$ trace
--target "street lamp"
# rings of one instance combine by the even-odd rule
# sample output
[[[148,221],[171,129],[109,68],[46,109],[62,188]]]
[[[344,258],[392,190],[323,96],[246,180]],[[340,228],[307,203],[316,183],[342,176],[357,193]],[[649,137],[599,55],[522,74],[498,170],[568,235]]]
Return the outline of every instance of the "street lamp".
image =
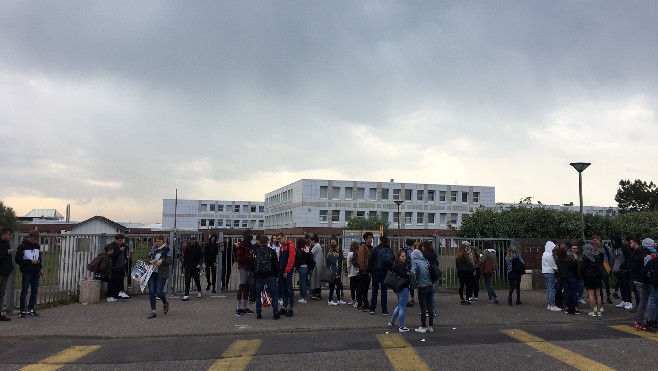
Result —
[[[582,180],[582,173],[587,167],[591,165],[591,163],[577,162],[579,163],[569,163],[579,174],[579,186],[580,206],[581,224],[582,240],[585,240],[584,225],[583,203]]]
[[[399,245],[401,243],[400,239],[401,239],[400,227],[401,223],[401,219],[400,206],[404,201],[405,200],[394,200],[395,204],[396,203],[398,211],[398,241]]]

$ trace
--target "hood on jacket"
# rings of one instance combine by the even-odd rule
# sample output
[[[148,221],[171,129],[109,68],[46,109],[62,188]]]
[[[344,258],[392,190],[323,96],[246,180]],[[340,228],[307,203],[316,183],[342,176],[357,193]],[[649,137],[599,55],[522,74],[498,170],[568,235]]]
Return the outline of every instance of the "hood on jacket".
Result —
[[[556,246],[556,244],[555,243],[551,241],[547,241],[545,245],[545,252],[547,253],[551,253],[551,255],[553,251]]]
[[[424,257],[421,251],[417,249],[418,250],[413,250],[413,252],[411,254],[411,258],[414,259],[423,259]]]

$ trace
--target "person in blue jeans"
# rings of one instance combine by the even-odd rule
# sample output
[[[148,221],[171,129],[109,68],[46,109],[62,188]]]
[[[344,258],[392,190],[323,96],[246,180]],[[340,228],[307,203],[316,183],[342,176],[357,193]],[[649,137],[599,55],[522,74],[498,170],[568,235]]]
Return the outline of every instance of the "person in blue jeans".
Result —
[[[278,236],[282,244],[280,250],[280,269],[279,286],[283,300],[282,307],[279,311],[279,315],[284,315],[291,318],[294,314],[293,310],[294,304],[293,277],[293,272],[296,255],[296,250],[293,242],[286,237],[283,233],[279,233]]]
[[[262,293],[264,289],[271,298],[271,304],[273,312],[273,318],[277,321],[280,317],[278,307],[278,287],[276,282],[276,278],[279,274],[280,267],[276,252],[268,246],[269,238],[265,235],[261,235],[258,241],[259,245],[252,252],[255,270],[254,270],[256,293],[262,297]],[[262,319],[262,309],[263,303],[260,297],[256,301],[256,309],[257,319]]]
[[[27,316],[38,316],[38,313],[34,310],[36,303],[39,285],[40,277],[44,275],[42,269],[42,257],[40,253],[39,236],[39,231],[33,230],[28,233],[28,238],[23,240],[16,251],[15,262],[19,265],[22,276],[22,284],[20,298],[20,311],[19,318],[24,318]],[[26,300],[28,290],[30,290],[29,302],[26,311]]]
[[[578,277],[578,264],[575,256],[567,254],[567,249],[570,248],[569,244],[563,244],[556,248],[557,250],[556,257],[556,262],[558,270],[558,274],[562,283],[564,294],[564,305],[566,308],[568,314],[575,315],[580,314],[577,309],[578,299],[577,295]]]
[[[306,240],[302,238],[298,238],[296,241],[296,253],[298,256],[299,264],[297,269],[299,274],[300,300],[299,298],[298,302],[303,304],[307,303],[307,292],[309,273],[309,260],[313,258],[310,253],[310,248],[306,244]]]
[[[489,303],[499,304],[496,293],[493,288],[492,283],[492,279],[497,263],[496,251],[490,241],[485,241],[483,244],[483,252],[479,264],[485,287],[487,291]]]
[[[167,314],[169,310],[169,305],[164,288],[169,275],[169,266],[171,265],[172,261],[170,250],[164,239],[164,235],[160,235],[155,238],[155,243],[148,255],[151,264],[155,265],[155,268],[150,277],[148,283],[149,293],[149,297],[151,312],[147,319],[156,318],[156,296],[161,299],[163,306],[163,313]]]
[[[545,280],[546,286],[546,294],[547,310],[556,311],[560,311],[562,310],[555,305],[555,296],[556,292],[555,287],[555,281],[556,279],[555,274],[557,271],[557,265],[554,256],[553,251],[557,245],[552,241],[547,241],[545,244],[545,251],[542,256],[542,274]]]
[[[394,255],[388,244],[388,240],[387,236],[381,236],[379,245],[375,247],[369,257],[369,270],[372,275],[372,291],[370,305],[370,314],[374,316],[377,303],[377,297],[380,292],[381,307],[382,309],[382,315],[388,315],[387,304],[387,292],[388,288],[384,281],[386,276],[387,272],[393,269]],[[390,260],[388,262],[385,258],[386,256],[390,256]]]
[[[406,279],[406,284],[396,293],[397,295],[398,303],[388,324],[389,328],[395,326],[395,322],[399,317],[399,332],[407,332],[410,330],[405,325],[406,306],[409,298],[409,286],[410,274],[407,268],[407,258],[405,250],[400,250],[397,255],[396,261],[393,267],[393,272],[397,274],[400,277]]]

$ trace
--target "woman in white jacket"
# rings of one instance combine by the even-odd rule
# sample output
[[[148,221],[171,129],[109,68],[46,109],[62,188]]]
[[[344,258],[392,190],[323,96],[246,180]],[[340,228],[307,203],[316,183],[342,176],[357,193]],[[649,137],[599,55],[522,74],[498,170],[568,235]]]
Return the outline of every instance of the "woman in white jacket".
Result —
[[[545,245],[545,251],[542,256],[542,275],[544,276],[546,284],[546,290],[547,310],[556,311],[561,311],[561,309],[555,306],[555,272],[557,272],[557,265],[553,256],[553,250],[557,245],[551,241],[547,241]]]

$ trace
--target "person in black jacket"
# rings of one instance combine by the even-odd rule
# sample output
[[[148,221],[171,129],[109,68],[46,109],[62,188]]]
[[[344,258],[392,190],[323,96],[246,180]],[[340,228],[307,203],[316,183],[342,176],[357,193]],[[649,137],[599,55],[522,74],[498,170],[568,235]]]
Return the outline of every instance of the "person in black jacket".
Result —
[[[38,314],[34,309],[36,302],[38,291],[40,278],[44,275],[42,269],[42,259],[39,242],[39,231],[33,230],[28,233],[28,238],[23,241],[18,248],[15,259],[16,263],[20,266],[20,270],[22,274],[22,285],[20,299],[20,311],[19,318],[24,318],[27,316],[38,316]],[[28,289],[30,290],[30,296],[28,305],[26,311],[26,300]]]
[[[203,251],[200,245],[198,244],[196,236],[192,236],[188,244],[183,253],[183,263],[185,283],[185,291],[182,301],[189,301],[189,295],[191,279],[193,278],[198,292],[197,297],[201,299],[202,295],[200,280],[200,271],[203,264]]]
[[[396,260],[393,266],[393,272],[401,278],[405,279],[406,283],[402,287],[396,294],[398,299],[398,303],[388,324],[389,327],[394,327],[396,318],[399,318],[399,332],[407,332],[410,330],[405,326],[406,306],[409,296],[409,289],[410,273],[408,268],[406,250],[403,249],[398,252]]]
[[[558,272],[564,291],[564,305],[567,309],[567,313],[573,315],[581,314],[576,308],[578,303],[578,264],[575,256],[567,254],[567,248],[569,247],[562,243],[557,249],[557,258],[556,263],[558,268]]]
[[[636,330],[645,330],[644,318],[648,303],[651,285],[648,277],[641,274],[641,271],[645,264],[645,258],[649,253],[649,249],[653,247],[653,240],[647,238],[640,243],[638,238],[632,238],[630,242],[632,250],[633,250],[628,264],[631,271],[631,275],[639,295],[639,301],[637,308],[635,322],[634,326]]]
[[[210,290],[211,285],[212,283],[212,293],[216,293],[216,286],[217,264],[217,258],[219,249],[219,245],[217,242],[217,236],[212,235],[209,242],[206,244],[203,252],[205,269],[207,284],[206,291]]]
[[[108,295],[107,302],[115,302],[118,298],[127,299],[131,297],[125,293],[124,281],[125,271],[128,264],[127,253],[128,253],[126,245],[124,243],[125,236],[120,233],[114,236],[114,242],[110,243],[114,246],[114,251],[111,256],[112,262],[112,272],[110,281],[108,287]]]
[[[632,283],[630,270],[628,264],[631,253],[630,248],[625,244],[624,244],[620,235],[616,233],[611,240],[613,248],[613,267],[612,271],[617,279],[617,283],[621,292],[621,302],[615,306],[629,310],[633,308],[631,292],[632,294]]]
[[[275,251],[268,246],[269,239],[265,234],[259,237],[259,245],[251,252],[254,260],[254,271],[256,291],[257,295],[262,295],[263,290],[267,287],[266,291],[271,299],[271,304],[275,321],[280,318],[278,307],[278,287],[275,279],[279,276],[279,262]],[[256,304],[256,309],[257,319],[262,319],[262,300],[257,297]]]
[[[11,248],[9,242],[14,234],[12,229],[8,227],[4,227],[0,232],[0,307],[3,305],[6,288],[10,276],[14,268],[11,255],[17,250]],[[10,321],[10,318],[4,316],[0,311],[0,321]]]
[[[387,236],[381,236],[379,245],[373,249],[369,257],[369,271],[371,272],[372,280],[372,294],[370,302],[370,314],[374,316],[377,302],[378,291],[381,291],[380,300],[381,298],[381,303],[382,315],[388,315],[389,313],[387,307],[387,286],[384,281],[388,270],[392,270],[394,261],[394,255],[388,244],[388,240]],[[384,258],[387,256],[391,257],[389,261]]]

